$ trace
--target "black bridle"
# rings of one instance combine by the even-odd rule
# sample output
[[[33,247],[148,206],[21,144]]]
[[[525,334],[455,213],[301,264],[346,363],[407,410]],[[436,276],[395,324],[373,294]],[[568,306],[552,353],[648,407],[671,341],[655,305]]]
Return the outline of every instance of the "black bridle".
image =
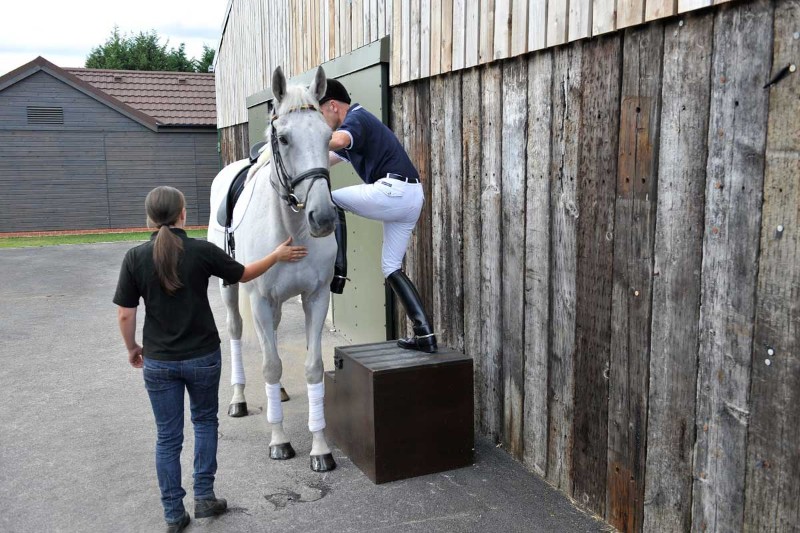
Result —
[[[301,202],[294,192],[295,187],[303,181],[309,179],[311,180],[308,190],[312,187],[317,180],[324,179],[330,193],[330,178],[328,169],[320,167],[308,170],[294,177],[289,174],[286,169],[279,151],[278,138],[275,126],[275,121],[279,118],[277,114],[273,114],[271,122],[271,138],[272,156],[282,191],[272,182],[273,187],[279,195],[296,214],[301,209],[305,208],[306,202]],[[311,110],[319,112],[319,109],[315,105],[309,104],[291,108],[285,114],[297,111]],[[307,201],[308,191],[305,197]]]

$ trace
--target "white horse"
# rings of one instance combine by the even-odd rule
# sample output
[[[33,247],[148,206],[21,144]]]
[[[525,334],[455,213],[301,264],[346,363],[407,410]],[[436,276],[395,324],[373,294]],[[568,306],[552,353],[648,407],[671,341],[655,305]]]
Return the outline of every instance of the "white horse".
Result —
[[[267,419],[271,427],[270,458],[279,460],[292,458],[295,453],[284,430],[281,397],[282,364],[277,351],[276,331],[281,319],[281,305],[289,298],[301,295],[306,325],[307,354],[305,369],[309,399],[309,429],[312,433],[311,469],[319,472],[331,470],[336,466],[324,436],[323,387],[323,366],[321,350],[321,335],[328,309],[337,245],[332,233],[337,216],[331,197],[328,169],[328,147],[331,131],[318,109],[318,101],[326,91],[326,76],[320,67],[310,87],[288,86],[280,66],[273,73],[274,114],[267,133],[268,142],[258,161],[250,170],[244,191],[233,212],[233,225],[235,240],[235,257],[241,264],[262,258],[291,235],[293,244],[306,246],[309,254],[297,263],[278,263],[260,277],[248,283],[226,286],[220,283],[222,298],[227,308],[227,324],[231,340],[233,397],[230,410],[246,415],[244,392],[245,381],[241,357],[242,318],[239,306],[240,288],[249,301],[263,355],[262,370],[267,392]],[[207,239],[225,250],[226,235],[216,219],[217,210],[226,197],[232,180],[249,162],[244,160],[226,166],[214,180],[211,190],[211,218]],[[241,309],[247,314],[246,301]]]

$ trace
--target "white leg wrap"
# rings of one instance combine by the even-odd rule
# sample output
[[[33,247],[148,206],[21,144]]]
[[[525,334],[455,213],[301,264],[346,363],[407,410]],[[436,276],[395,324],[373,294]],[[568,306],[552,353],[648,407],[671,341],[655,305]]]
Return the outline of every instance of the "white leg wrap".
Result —
[[[231,349],[231,385],[235,385],[239,384],[244,385],[246,383],[242,360],[241,340],[232,340],[230,341]]]
[[[307,384],[309,404],[309,414],[308,423],[309,429],[312,433],[320,431],[326,427],[324,412],[324,381],[313,385]]]
[[[267,408],[267,419],[269,423],[279,423],[283,421],[283,414],[281,402],[281,386],[279,382],[275,384],[266,384]]]

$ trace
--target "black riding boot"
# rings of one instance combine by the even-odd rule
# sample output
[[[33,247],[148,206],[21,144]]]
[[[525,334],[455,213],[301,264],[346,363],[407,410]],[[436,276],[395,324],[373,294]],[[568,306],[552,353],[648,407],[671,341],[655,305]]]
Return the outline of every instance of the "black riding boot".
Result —
[[[412,321],[413,325],[414,337],[398,340],[398,347],[409,349],[413,349],[429,353],[437,353],[437,341],[424,309],[419,295],[415,287],[402,270],[398,270],[390,274],[387,279],[391,287],[402,303],[408,316]]]
[[[330,289],[332,293],[342,294],[347,279],[347,259],[346,255],[347,243],[347,237],[345,213],[341,208],[336,207],[338,218],[334,231],[338,249],[334,267],[334,277],[331,283]]]

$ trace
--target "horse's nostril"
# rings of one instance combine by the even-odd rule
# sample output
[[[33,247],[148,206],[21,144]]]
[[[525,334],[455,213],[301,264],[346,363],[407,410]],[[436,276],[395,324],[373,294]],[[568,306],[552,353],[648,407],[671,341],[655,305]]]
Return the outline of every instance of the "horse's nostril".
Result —
[[[333,229],[335,224],[335,212],[333,215],[329,215],[325,210],[309,210],[307,213],[307,219],[310,227],[317,233],[327,234],[334,230]]]

